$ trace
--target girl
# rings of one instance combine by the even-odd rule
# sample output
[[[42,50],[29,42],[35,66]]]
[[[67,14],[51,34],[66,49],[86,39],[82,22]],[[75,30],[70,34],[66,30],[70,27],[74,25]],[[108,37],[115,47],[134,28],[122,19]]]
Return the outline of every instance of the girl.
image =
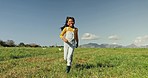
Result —
[[[74,27],[75,21],[76,20],[72,17],[67,17],[66,20],[65,24],[62,28],[61,26],[61,31],[63,32],[60,33],[60,37],[64,42],[64,61],[65,59],[67,63],[66,72],[69,73],[71,66],[73,56],[74,48],[77,48],[78,46],[78,28],[76,28]]]

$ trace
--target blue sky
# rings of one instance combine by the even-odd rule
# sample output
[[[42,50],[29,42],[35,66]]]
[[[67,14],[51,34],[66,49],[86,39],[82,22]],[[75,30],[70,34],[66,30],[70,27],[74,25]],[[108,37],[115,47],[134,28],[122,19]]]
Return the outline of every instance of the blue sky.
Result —
[[[115,44],[128,45],[133,43],[137,45],[147,45],[148,43],[148,21],[147,23],[148,17],[148,0],[0,0],[0,39],[4,41],[9,40],[14,40],[17,44],[21,42],[23,42],[27,44],[32,43],[37,43],[37,44],[49,46],[50,45],[63,45],[62,41],[59,37],[60,32],[60,27],[64,25],[65,21],[66,16],[71,16],[75,17],[76,21],[75,27],[76,26],[79,30],[79,36],[80,44],[92,43],[96,43],[100,44],[104,43]]]

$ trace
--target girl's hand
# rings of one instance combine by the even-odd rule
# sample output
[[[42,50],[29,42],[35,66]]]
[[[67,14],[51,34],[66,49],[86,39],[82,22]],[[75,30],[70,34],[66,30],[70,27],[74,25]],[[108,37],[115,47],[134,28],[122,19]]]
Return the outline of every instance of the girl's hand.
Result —
[[[76,48],[78,48],[78,42],[76,45]]]
[[[67,39],[63,37],[62,40],[67,43],[68,43],[68,40]]]

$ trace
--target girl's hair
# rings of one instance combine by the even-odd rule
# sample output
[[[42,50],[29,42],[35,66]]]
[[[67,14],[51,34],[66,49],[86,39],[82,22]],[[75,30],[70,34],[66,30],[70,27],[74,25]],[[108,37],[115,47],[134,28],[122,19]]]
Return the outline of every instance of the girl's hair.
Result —
[[[69,27],[68,26],[67,24],[69,19],[72,19],[75,25],[75,21],[74,17],[66,17],[66,21],[64,26],[62,27],[61,28],[61,32],[65,27]],[[71,27],[74,28],[74,27],[75,26]]]

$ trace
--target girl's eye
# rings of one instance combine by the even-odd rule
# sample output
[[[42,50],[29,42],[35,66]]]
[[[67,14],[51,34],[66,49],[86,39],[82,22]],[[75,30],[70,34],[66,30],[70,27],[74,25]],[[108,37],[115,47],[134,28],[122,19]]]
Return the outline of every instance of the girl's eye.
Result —
[[[72,21],[67,21],[70,22],[74,22]]]

